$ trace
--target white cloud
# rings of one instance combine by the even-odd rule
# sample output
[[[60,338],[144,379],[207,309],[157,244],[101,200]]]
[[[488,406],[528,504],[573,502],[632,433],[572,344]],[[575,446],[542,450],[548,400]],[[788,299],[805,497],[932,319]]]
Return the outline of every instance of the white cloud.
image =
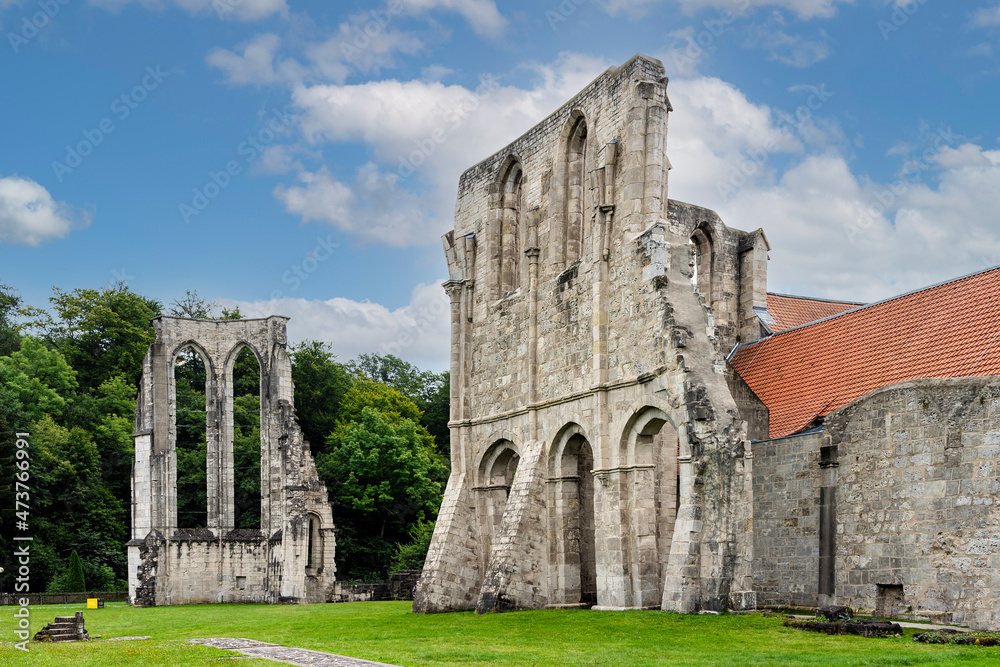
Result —
[[[205,57],[208,64],[221,70],[226,74],[227,82],[232,85],[265,85],[285,81],[299,80],[303,73],[302,68],[294,61],[286,60],[276,64],[276,54],[281,45],[281,38],[274,34],[261,34],[244,44],[242,54],[219,48],[214,49]]]
[[[438,236],[452,227],[456,187],[461,172],[508,144],[575,95],[609,64],[601,60],[565,53],[552,65],[530,64],[529,68],[537,75],[535,86],[525,89],[485,82],[478,90],[426,80],[404,81],[384,80],[352,85],[297,85],[292,102],[302,110],[300,121],[305,140],[315,143],[363,143],[380,168],[370,165],[361,171],[355,192],[324,169],[300,175],[304,185],[277,189],[276,195],[291,210],[307,220],[324,220],[368,240],[384,240],[394,245],[437,243]]]
[[[772,290],[834,298],[878,300],[1000,263],[1000,153],[971,144],[951,145],[925,136],[930,148],[900,146],[891,153],[913,166],[913,159],[929,158],[891,184],[875,182],[853,173],[850,162],[837,147],[838,136],[831,136],[828,144],[812,142],[808,136],[824,127],[820,119],[804,125],[782,124],[776,111],[753,103],[730,84],[712,78],[671,81],[671,98],[674,106],[668,143],[672,165],[670,197],[715,209],[731,227],[748,230],[764,227],[772,246],[768,285]],[[747,165],[743,186],[731,191],[719,191],[718,183],[732,184],[732,175]],[[760,154],[761,143],[770,138],[770,149]]]
[[[362,14],[339,26],[338,34],[321,43],[310,46],[307,50],[308,57],[313,63],[313,71],[319,78],[337,83],[343,83],[352,69],[364,73],[371,73],[396,66],[396,54],[414,55],[424,48],[423,42],[413,33],[394,29],[390,26],[376,31],[364,32],[364,27],[370,16]]]
[[[227,307],[238,306],[245,317],[266,317],[277,313],[291,318],[288,327],[290,341],[294,343],[306,340],[322,340],[331,343],[333,351],[342,362],[364,353],[393,354],[422,368],[443,371],[449,368],[450,342],[450,303],[440,283],[428,285],[420,284],[413,291],[408,305],[392,310],[378,303],[337,298],[325,301],[285,298],[268,301],[244,302],[219,299],[220,305]]]
[[[68,204],[55,201],[45,188],[32,180],[16,176],[0,177],[0,244],[14,244],[37,246],[47,241],[65,237],[72,229],[86,227],[90,221],[90,214],[77,215]]]
[[[398,247],[420,245],[437,241],[440,230],[424,208],[420,197],[400,187],[398,175],[382,173],[374,163],[368,163],[359,169],[353,184],[347,185],[336,179],[325,166],[315,173],[303,172],[298,175],[302,185],[289,187],[279,186],[274,193],[275,197],[284,203],[289,212],[302,216],[303,220],[327,222],[339,229],[363,240]]]
[[[794,12],[800,19],[829,18],[835,15],[838,4],[853,4],[855,0],[677,0],[685,14],[693,14],[702,10],[712,9],[720,11],[727,10],[737,15],[748,14],[759,8],[770,7],[782,8]],[[651,9],[664,0],[600,0],[599,4],[611,15],[625,14],[634,18],[645,16]]]
[[[192,14],[205,14],[215,16],[224,20],[244,20],[248,21],[264,19],[274,15],[288,16],[288,7],[285,0],[88,0],[89,4],[101,7],[113,11],[118,11],[128,4],[136,2],[149,9],[163,9],[169,6],[176,6]]]
[[[984,152],[982,147],[971,143],[967,143],[955,148],[946,146],[935,156],[934,161],[943,168],[950,170],[955,170],[964,167],[990,166],[991,162],[988,154]]]
[[[978,9],[972,16],[972,22],[974,26],[981,27],[993,27],[1000,26],[1000,4],[997,5]]]
[[[502,16],[493,0],[401,0],[403,6],[412,13],[418,14],[437,9],[445,9],[457,12],[463,16],[478,35],[492,38],[496,38],[502,35],[507,25],[507,20]]]

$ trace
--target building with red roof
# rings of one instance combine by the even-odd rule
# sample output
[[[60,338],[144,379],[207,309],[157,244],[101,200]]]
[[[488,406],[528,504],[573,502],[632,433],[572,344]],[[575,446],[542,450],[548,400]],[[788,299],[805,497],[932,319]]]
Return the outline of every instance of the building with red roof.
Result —
[[[1000,629],[1000,586],[993,566],[1000,556],[1000,271],[1000,266],[868,305],[768,294],[766,309],[755,308],[764,337],[738,346],[729,357],[731,387],[754,443],[754,587],[760,604],[799,605],[844,604],[880,615],[957,623],[990,630]]]

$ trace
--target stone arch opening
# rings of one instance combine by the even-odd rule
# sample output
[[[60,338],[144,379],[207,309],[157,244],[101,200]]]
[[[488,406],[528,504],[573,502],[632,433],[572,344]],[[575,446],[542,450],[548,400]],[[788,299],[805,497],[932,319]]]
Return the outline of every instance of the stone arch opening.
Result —
[[[227,437],[225,445],[225,454],[232,463],[232,476],[227,475],[226,484],[231,484],[233,489],[232,527],[238,529],[261,529],[262,498],[261,489],[262,484],[261,469],[262,451],[261,424],[261,364],[256,352],[247,344],[241,343],[229,355],[226,372],[225,411]]]
[[[504,297],[519,288],[521,279],[520,272],[521,236],[524,207],[524,176],[520,161],[511,160],[501,179],[502,189],[500,225],[500,298]]]
[[[675,522],[680,503],[678,492],[680,482],[678,460],[682,443],[679,434],[666,413],[657,408],[648,407],[638,411],[626,426],[621,443],[620,460],[619,493],[626,511],[622,513],[622,554],[626,580],[625,591],[629,606],[644,608],[661,607],[664,576],[669,562]]]
[[[594,483],[594,452],[585,434],[577,427],[566,428],[553,449],[550,484],[553,536],[556,602],[562,605],[593,606],[597,604],[597,579]]]
[[[566,199],[565,262],[567,266],[585,255],[586,227],[585,220],[586,204],[587,154],[586,149],[588,129],[585,117],[581,113],[574,119],[566,147]]]
[[[490,548],[499,532],[507,502],[515,476],[520,457],[517,447],[508,440],[501,440],[490,447],[484,456],[478,469],[479,483],[476,488],[478,496],[478,507],[481,525],[486,529],[480,531],[483,541],[483,567],[488,561]]]
[[[198,345],[190,341],[180,346],[173,354],[170,381],[170,403],[173,408],[170,423],[169,441],[173,456],[172,484],[168,483],[164,489],[169,498],[168,511],[171,516],[169,522],[174,527],[181,529],[206,529],[211,527],[209,506],[210,490],[209,478],[211,468],[209,446],[213,429],[212,380],[211,365],[207,353]]]
[[[690,244],[692,248],[694,272],[693,272],[692,281],[697,290],[708,299],[712,299],[713,269],[715,256],[713,234],[707,224],[703,223],[694,230],[690,238]]]

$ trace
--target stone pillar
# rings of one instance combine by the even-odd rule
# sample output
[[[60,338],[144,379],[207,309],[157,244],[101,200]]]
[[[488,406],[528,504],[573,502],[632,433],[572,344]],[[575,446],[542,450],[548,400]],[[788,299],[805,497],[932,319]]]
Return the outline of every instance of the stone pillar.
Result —
[[[839,478],[839,464],[837,454],[837,445],[822,447],[820,464],[821,470],[819,533],[819,582],[818,589],[820,606],[836,604],[836,567],[835,569],[837,524],[836,517],[836,495]]]
[[[761,325],[753,308],[767,309],[767,273],[769,244],[761,229],[746,237],[740,247],[740,286],[738,320],[739,342],[744,344],[754,342],[760,339]]]
[[[649,95],[649,104],[646,110],[645,147],[643,207],[644,230],[666,216],[666,202],[664,195],[666,184],[666,131],[667,109],[660,101],[666,96],[658,84],[640,84],[640,90]]]

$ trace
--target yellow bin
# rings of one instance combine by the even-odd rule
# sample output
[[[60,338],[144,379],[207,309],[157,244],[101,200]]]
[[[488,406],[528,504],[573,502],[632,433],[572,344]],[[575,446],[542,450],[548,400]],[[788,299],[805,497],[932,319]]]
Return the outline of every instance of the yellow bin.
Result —
[[[94,598],[88,598],[87,601],[87,609],[97,609],[98,607],[98,599]]]

